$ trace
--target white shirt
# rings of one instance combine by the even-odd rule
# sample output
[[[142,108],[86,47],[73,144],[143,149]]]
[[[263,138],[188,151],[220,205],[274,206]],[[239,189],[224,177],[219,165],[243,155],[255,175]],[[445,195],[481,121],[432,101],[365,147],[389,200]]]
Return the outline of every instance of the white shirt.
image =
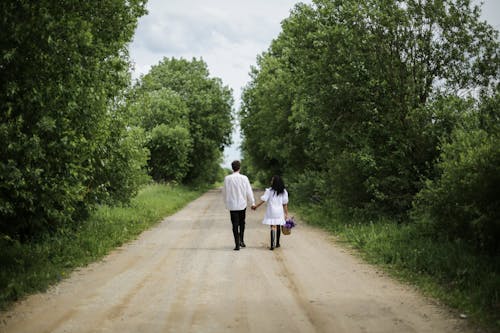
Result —
[[[255,202],[252,189],[250,183],[248,179],[245,175],[241,175],[238,170],[232,174],[225,177],[224,181],[223,194],[223,198],[227,209],[231,211],[238,210],[244,210],[247,206],[247,201],[250,201],[255,206]]]

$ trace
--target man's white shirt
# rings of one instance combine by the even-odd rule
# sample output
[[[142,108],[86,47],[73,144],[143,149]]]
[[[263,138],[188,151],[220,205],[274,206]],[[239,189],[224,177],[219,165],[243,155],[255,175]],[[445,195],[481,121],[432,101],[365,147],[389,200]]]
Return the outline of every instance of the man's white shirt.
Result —
[[[250,183],[248,179],[245,175],[241,175],[239,172],[235,172],[225,177],[223,191],[223,196],[225,203],[227,209],[231,211],[236,210],[244,210],[247,206],[247,202],[250,201],[252,205],[255,205],[255,202],[252,189]]]

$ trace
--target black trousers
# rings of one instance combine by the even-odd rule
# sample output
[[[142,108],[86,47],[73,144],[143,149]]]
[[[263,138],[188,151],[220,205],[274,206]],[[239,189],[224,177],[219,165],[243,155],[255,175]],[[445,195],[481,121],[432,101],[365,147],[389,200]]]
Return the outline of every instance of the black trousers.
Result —
[[[245,225],[246,209],[242,209],[244,210],[234,211],[230,211],[230,216],[232,224],[232,227],[235,244],[238,248],[241,241],[242,243],[244,238]]]

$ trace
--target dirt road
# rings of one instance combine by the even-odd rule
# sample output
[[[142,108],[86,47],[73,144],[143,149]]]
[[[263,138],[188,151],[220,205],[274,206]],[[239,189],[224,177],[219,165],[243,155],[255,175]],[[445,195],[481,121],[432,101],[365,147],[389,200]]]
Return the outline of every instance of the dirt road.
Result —
[[[79,270],[46,293],[34,295],[19,303],[9,312],[0,314],[0,332],[288,332],[384,332],[468,332],[461,321],[417,294],[411,289],[391,280],[334,244],[331,238],[321,231],[301,224],[295,228],[290,236],[282,236],[282,247],[274,251],[268,250],[269,230],[260,223],[265,207],[256,212],[247,212],[246,248],[233,252],[232,236],[228,213],[223,208],[220,191],[213,189],[178,213],[166,219],[156,227],[142,234],[140,238],[111,253],[102,261]]]

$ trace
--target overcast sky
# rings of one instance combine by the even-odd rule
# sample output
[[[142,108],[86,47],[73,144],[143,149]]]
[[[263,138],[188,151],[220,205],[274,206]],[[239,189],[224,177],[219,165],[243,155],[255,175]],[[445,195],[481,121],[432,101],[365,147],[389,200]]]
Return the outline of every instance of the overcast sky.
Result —
[[[149,0],[147,6],[149,14],[140,19],[134,39],[130,46],[130,55],[135,67],[134,78],[147,73],[152,65],[156,64],[165,57],[185,58],[189,60],[194,57],[201,58],[207,63],[211,76],[221,78],[224,84],[232,88],[236,108],[239,104],[241,90],[248,81],[250,66],[255,64],[256,56],[266,50],[272,40],[281,32],[280,22],[289,15],[290,11],[297,2],[311,3],[311,0],[298,1],[292,0],[181,0]],[[484,0],[483,17],[498,30],[500,26],[500,0]],[[241,157],[239,149],[240,139],[238,135],[233,135],[234,144],[225,151],[224,166],[229,167],[230,161]]]

